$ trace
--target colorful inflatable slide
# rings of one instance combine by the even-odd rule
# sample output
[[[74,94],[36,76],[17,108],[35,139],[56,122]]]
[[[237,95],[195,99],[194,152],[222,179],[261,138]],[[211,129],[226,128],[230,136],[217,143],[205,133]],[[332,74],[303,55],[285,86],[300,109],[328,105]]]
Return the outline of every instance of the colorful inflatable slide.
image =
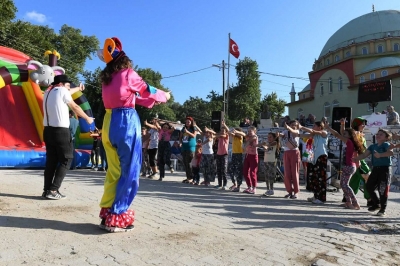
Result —
[[[0,167],[7,167],[24,168],[37,167],[41,168],[45,166],[46,154],[43,139],[43,89],[29,78],[29,71],[26,63],[32,59],[30,57],[16,50],[0,46]],[[89,162],[92,140],[88,132],[95,125],[89,125],[82,119],[80,119],[80,127],[78,128],[76,144],[78,148],[75,153],[78,167],[86,167]],[[71,96],[74,100],[89,116],[93,116],[91,108],[86,98],[80,91]]]

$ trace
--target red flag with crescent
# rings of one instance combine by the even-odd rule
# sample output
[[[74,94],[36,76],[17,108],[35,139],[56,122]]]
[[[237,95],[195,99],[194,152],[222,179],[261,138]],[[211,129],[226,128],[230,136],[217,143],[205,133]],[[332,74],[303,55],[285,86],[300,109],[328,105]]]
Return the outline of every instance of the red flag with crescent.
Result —
[[[236,58],[239,58],[240,54],[239,48],[235,41],[231,39],[230,38],[229,45],[229,50],[232,55]]]

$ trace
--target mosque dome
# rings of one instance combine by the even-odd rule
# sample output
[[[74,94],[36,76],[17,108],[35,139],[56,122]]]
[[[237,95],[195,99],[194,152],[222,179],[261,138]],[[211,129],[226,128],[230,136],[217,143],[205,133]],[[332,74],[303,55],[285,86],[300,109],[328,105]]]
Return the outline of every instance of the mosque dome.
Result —
[[[311,89],[311,84],[307,84],[309,85],[305,86],[301,92],[304,92],[312,90]]]
[[[379,39],[392,36],[400,36],[400,11],[396,10],[386,10],[384,11],[379,11],[368,13],[352,20],[343,26],[332,35],[326,43],[321,52],[319,57],[323,56],[328,53],[355,43],[360,43],[374,39]]]
[[[382,57],[373,61],[366,66],[360,71],[357,73],[355,74],[359,75],[362,74],[379,69],[381,69],[391,67],[396,67],[400,66],[400,58],[396,57]]]

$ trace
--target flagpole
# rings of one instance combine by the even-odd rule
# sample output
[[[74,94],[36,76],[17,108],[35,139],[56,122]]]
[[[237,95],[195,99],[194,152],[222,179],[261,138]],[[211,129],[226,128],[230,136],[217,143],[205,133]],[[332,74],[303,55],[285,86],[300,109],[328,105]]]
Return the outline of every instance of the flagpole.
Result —
[[[229,100],[229,81],[230,65],[230,32],[228,35],[228,66],[227,79],[226,100],[226,105],[227,103],[226,110],[226,114],[224,114],[228,117],[229,117],[228,114],[228,110],[229,104],[228,106]]]

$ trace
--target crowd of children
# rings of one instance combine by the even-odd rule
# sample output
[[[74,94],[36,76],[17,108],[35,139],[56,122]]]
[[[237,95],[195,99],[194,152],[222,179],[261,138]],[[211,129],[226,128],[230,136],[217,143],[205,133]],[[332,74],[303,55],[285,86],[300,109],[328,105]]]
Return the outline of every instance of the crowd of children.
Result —
[[[306,189],[313,192],[314,196],[306,199],[315,204],[322,204],[326,202],[328,149],[327,145],[329,133],[343,142],[344,146],[340,183],[344,195],[342,207],[359,211],[361,207],[356,195],[361,182],[365,182],[365,189],[364,194],[367,201],[368,210],[372,212],[379,210],[377,216],[385,216],[386,209],[391,177],[391,158],[393,148],[399,148],[400,144],[395,145],[390,143],[391,133],[381,128],[376,135],[376,143],[366,147],[363,131],[366,121],[361,118],[355,118],[352,122],[352,128],[345,128],[345,119],[341,120],[340,132],[336,131],[322,121],[316,121],[312,128],[302,127],[297,120],[289,121],[282,132],[269,132],[265,141],[259,141],[256,128],[252,126],[247,127],[247,133],[239,127],[230,130],[223,121],[219,133],[206,127],[201,131],[195,124],[192,118],[188,117],[180,135],[179,142],[175,142],[174,146],[182,148],[182,160],[185,168],[186,178],[183,182],[198,185],[210,186],[217,179],[216,189],[256,194],[258,175],[262,176],[266,183],[266,190],[263,195],[267,197],[274,195],[274,184],[277,174],[277,161],[283,149],[284,183],[287,193],[284,198],[297,199],[300,192],[299,175],[300,167],[303,162],[304,176],[306,184]],[[149,163],[152,171],[151,177],[158,174],[155,164],[157,160],[161,181],[165,174],[164,166],[169,165],[172,173],[173,169],[170,160],[171,153],[170,136],[174,129],[166,122],[160,127],[156,121],[144,124],[150,128],[150,132],[146,133],[146,128],[142,128],[143,142],[143,159],[142,176],[146,176],[145,172]],[[263,172],[258,174],[259,161],[258,150],[263,150]],[[371,156],[372,172],[363,159]],[[227,187],[228,175],[232,182],[232,187]],[[230,140],[232,144],[230,159],[228,149]],[[196,141],[196,134],[201,134],[202,138]],[[200,172],[205,180],[200,183]],[[242,188],[243,177],[247,188]],[[151,140],[157,141],[152,147]],[[379,193],[379,198],[375,192],[376,188]],[[159,153],[156,161],[157,148]]]

